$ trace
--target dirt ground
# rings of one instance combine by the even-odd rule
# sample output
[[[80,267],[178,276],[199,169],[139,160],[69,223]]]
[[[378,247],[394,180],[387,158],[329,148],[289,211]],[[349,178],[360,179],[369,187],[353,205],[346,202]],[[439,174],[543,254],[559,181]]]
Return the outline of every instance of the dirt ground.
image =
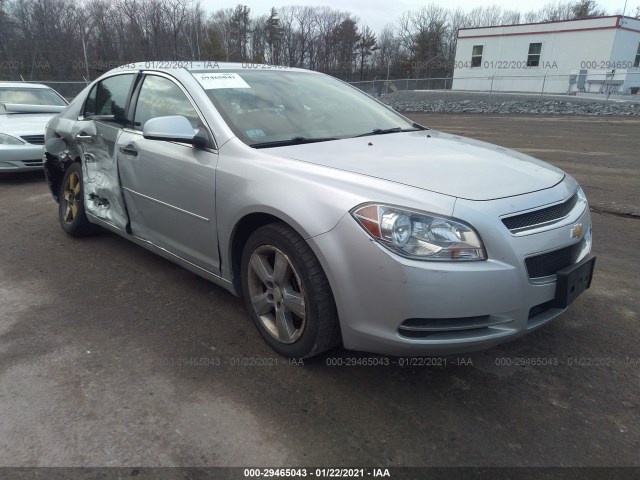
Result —
[[[486,351],[447,359],[446,365],[405,368],[398,366],[329,366],[333,359],[362,358],[370,355],[337,349],[297,366],[275,355],[260,338],[239,298],[109,232],[80,241],[66,236],[57,223],[57,209],[41,173],[7,175],[0,178],[0,466],[468,466],[640,466],[640,329],[638,324],[640,253],[640,119],[610,118],[414,115],[414,120],[444,131],[486,140],[531,154],[565,169],[582,184],[592,204],[597,265],[593,285],[561,318],[520,340]]]

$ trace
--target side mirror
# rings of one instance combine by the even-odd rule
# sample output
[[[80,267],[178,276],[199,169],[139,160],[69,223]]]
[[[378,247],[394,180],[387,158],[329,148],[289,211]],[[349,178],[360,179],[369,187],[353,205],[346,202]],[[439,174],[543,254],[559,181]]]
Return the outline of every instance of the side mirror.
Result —
[[[192,126],[185,116],[166,116],[149,119],[143,126],[143,136],[145,139],[165,141],[185,143],[201,147],[208,147],[210,143],[206,137],[202,137]]]
[[[60,138],[50,138],[45,144],[45,151],[54,156],[58,156],[66,150],[67,150],[67,146],[64,141]]]

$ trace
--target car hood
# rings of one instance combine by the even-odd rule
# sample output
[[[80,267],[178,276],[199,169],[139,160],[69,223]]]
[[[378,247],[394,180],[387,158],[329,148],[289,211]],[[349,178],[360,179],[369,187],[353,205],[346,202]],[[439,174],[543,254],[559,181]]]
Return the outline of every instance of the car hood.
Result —
[[[464,199],[475,200],[490,200],[518,195],[549,188],[561,182],[565,175],[562,171],[542,161],[514,151],[483,142],[434,131],[396,133],[267,149],[270,154],[382,179]]]
[[[25,135],[44,135],[46,124],[56,114],[20,114],[10,114],[0,115],[0,133],[4,133],[16,136]]]

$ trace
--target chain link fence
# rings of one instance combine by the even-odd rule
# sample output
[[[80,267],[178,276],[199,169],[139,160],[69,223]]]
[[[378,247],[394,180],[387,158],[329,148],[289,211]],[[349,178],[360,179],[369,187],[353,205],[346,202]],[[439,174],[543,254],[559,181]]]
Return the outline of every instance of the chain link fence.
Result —
[[[458,75],[447,77],[389,79],[379,78],[369,81],[349,82],[354,86],[375,97],[399,91],[439,90],[484,92],[489,93],[516,93],[589,96],[600,98],[612,98],[640,101],[640,68],[614,72],[549,73],[534,75],[527,75],[495,72],[482,75]],[[71,99],[91,82],[86,79],[31,79],[0,76],[0,81],[10,81],[40,83],[53,88],[66,98]]]
[[[532,75],[492,72],[482,75],[469,75],[463,74],[450,77],[430,78],[376,79],[371,81],[351,82],[351,84],[373,96],[378,96],[399,91],[436,90],[473,91],[491,93],[528,93],[532,94],[589,95],[608,97],[613,95],[619,98],[625,97],[640,100],[640,69],[606,72],[550,73]]]
[[[72,99],[86,87],[90,82],[84,81],[39,81],[38,83],[44,84],[55,90],[68,100]]]
[[[387,79],[377,79],[370,81],[349,82],[354,86],[373,96],[378,96],[401,90],[413,91],[414,90],[452,90],[453,78],[449,77],[443,78],[417,78],[395,79],[385,80]]]

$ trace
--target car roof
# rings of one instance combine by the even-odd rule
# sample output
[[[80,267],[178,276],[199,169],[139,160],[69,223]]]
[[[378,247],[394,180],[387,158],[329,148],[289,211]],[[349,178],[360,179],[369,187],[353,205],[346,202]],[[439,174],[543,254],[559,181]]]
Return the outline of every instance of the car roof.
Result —
[[[51,88],[43,84],[32,83],[20,82],[4,82],[0,81],[0,88],[14,88],[18,87],[22,88],[45,89],[49,89]]]

